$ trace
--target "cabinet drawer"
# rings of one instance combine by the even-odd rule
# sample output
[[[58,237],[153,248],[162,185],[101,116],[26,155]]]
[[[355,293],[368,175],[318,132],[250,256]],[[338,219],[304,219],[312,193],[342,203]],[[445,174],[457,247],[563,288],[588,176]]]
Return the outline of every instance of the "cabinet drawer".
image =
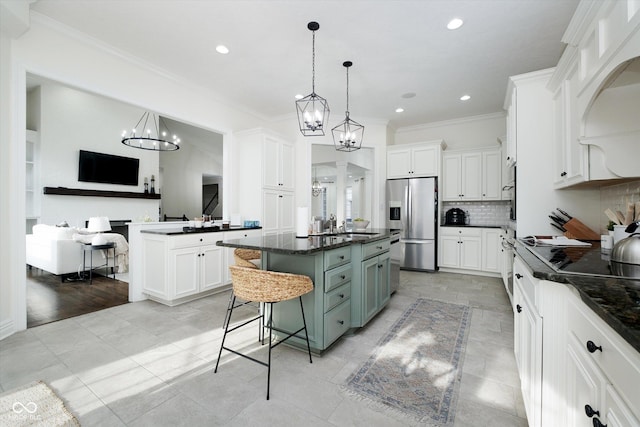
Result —
[[[325,285],[324,291],[327,292],[351,280],[352,274],[352,268],[351,264],[336,268],[329,271],[325,272]]]
[[[576,337],[580,344],[580,349],[584,352],[584,356],[593,361],[603,372],[611,383],[630,404],[631,408],[640,408],[640,395],[637,388],[640,383],[640,354],[632,348],[625,342],[607,325],[594,313],[580,301],[571,299],[567,305],[567,314],[568,332]],[[592,353],[586,348],[589,340],[598,348]]]
[[[211,233],[196,233],[191,235],[187,235],[169,236],[167,241],[169,241],[168,246],[169,249],[174,249],[197,246],[204,245],[214,245],[218,241],[223,239],[223,233],[209,232]]]
[[[350,328],[351,318],[351,301],[349,299],[336,307],[325,315],[324,320],[324,335],[325,339],[324,346],[326,348],[333,342],[346,332]]]
[[[324,267],[325,271],[326,271],[334,267],[345,263],[350,261],[351,257],[351,250],[350,245],[346,247],[340,248],[325,252],[324,257]]]
[[[515,281],[519,283],[522,291],[526,296],[529,302],[535,306],[538,311],[539,309],[538,302],[536,298],[536,286],[539,282],[539,280],[533,277],[531,273],[521,260],[517,257],[515,257],[513,267],[514,282]]]
[[[350,299],[351,283],[352,282],[348,282],[343,285],[329,292],[324,294],[324,311],[327,312],[344,301]]]
[[[370,257],[390,250],[390,239],[385,240],[381,240],[369,243],[363,244],[362,251],[363,255],[363,259],[366,259]]]
[[[483,229],[478,227],[455,227],[448,226],[444,227],[440,227],[440,235],[445,236],[450,236],[477,237],[481,236]]]

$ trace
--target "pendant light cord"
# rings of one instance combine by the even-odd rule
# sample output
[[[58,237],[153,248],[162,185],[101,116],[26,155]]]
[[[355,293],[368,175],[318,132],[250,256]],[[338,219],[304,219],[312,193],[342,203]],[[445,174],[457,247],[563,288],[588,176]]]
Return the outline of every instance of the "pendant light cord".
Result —
[[[315,31],[312,31],[312,93],[315,94]]]
[[[345,67],[346,69],[346,115],[348,119],[349,113],[349,71],[349,67]]]

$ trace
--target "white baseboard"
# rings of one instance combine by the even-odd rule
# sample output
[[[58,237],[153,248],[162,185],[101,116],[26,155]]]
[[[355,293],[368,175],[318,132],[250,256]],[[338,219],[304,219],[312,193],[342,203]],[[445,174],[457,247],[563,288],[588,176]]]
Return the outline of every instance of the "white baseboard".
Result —
[[[0,323],[0,340],[1,340],[11,335],[16,332],[16,329],[14,323],[12,319],[8,319]]]

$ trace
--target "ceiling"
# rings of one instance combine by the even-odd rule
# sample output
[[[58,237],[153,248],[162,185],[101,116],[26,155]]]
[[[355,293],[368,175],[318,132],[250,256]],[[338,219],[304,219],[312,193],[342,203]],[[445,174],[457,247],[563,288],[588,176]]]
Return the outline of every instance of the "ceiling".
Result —
[[[346,74],[342,64],[346,59],[354,62],[349,72],[349,108],[351,117],[366,126],[366,119],[383,119],[396,128],[502,111],[508,76],[555,66],[565,48],[561,38],[578,4],[578,0],[299,0],[280,1],[276,0],[127,0],[40,0],[31,5],[31,9],[175,75],[212,90],[224,101],[256,112],[267,118],[278,118],[295,113],[294,96],[311,94],[311,57],[312,33],[306,28],[309,21],[318,21],[321,27],[316,33],[316,93],[328,100],[331,110],[330,126],[334,126],[343,119],[346,106]],[[465,24],[458,30],[447,30],[446,23],[454,17],[462,18]],[[225,44],[231,50],[226,56],[216,53],[215,46]],[[466,93],[472,98],[464,102],[458,99]],[[403,113],[395,113],[397,107],[405,108]]]

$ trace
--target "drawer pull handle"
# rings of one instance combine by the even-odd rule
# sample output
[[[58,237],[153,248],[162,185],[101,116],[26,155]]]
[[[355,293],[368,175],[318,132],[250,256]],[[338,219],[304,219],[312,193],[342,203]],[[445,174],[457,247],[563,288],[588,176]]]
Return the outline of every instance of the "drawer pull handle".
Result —
[[[586,406],[585,404],[585,412],[588,417],[591,418],[595,415],[596,416],[600,416],[600,415],[599,411],[595,411],[588,403]]]
[[[344,294],[339,294],[340,299],[341,298],[344,298]]]
[[[596,427],[607,427],[607,425],[602,424],[600,420],[598,418],[594,418],[593,421],[593,426]]]
[[[516,278],[521,279],[524,277],[520,274],[518,273],[515,274]]]
[[[522,306],[518,304],[517,303],[516,308],[518,313],[522,312]]]
[[[383,264],[379,264],[377,267],[380,269],[383,268],[384,265]]]
[[[343,281],[346,277],[345,275],[341,275],[340,277]]]
[[[588,342],[587,340],[586,346],[587,350],[591,353],[593,353],[598,350],[602,352],[602,347],[600,346],[596,346],[596,345],[593,341],[589,340]]]
[[[384,248],[381,246],[376,246],[376,249],[381,250]]]
[[[344,324],[344,321],[342,320],[338,320],[337,322],[342,325]]]
[[[346,257],[342,256],[337,257],[341,260],[345,260],[343,259]]]

